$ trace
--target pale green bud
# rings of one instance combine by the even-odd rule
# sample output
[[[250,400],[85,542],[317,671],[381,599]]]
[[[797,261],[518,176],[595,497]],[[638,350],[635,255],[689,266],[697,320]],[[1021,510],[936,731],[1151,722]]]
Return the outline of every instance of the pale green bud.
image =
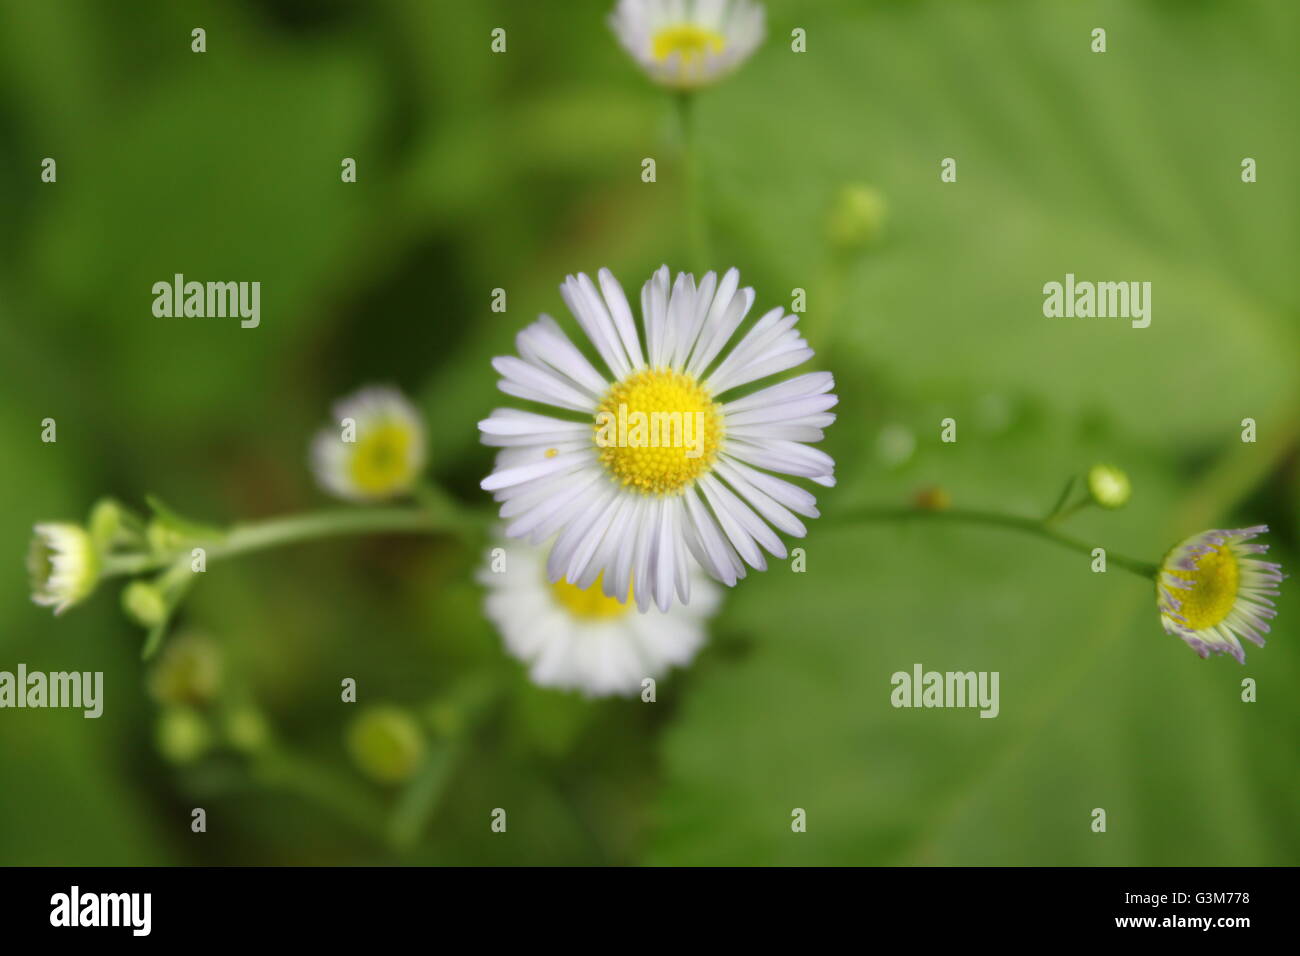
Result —
[[[149,522],[146,531],[146,537],[151,550],[157,554],[166,554],[179,548],[186,539],[185,534],[169,523],[159,519],[154,519]]]
[[[184,706],[171,706],[163,710],[158,719],[155,732],[155,739],[158,749],[165,759],[178,764],[191,763],[207,751],[212,741],[210,730],[203,716],[192,708]]]
[[[418,766],[425,752],[425,738],[420,726],[411,714],[403,708],[390,705],[382,705],[368,709],[357,717],[347,731],[346,744],[353,761],[364,774],[379,783],[394,784],[408,779]]]
[[[1095,503],[1106,509],[1116,509],[1124,506],[1131,498],[1131,485],[1127,474],[1119,468],[1103,464],[1096,464],[1090,468],[1087,477],[1087,483],[1089,494]]]
[[[193,634],[186,634],[170,642],[164,650],[150,673],[148,684],[151,695],[162,704],[206,704],[215,699],[221,688],[223,673],[222,659],[219,647],[210,639]]]
[[[122,508],[112,499],[102,499],[92,509],[89,521],[90,534],[98,548],[102,551],[107,550],[122,529]]]
[[[243,705],[230,710],[225,716],[224,727],[226,738],[234,749],[247,753],[255,753],[263,749],[270,740],[270,729],[261,712],[253,706]]]
[[[124,588],[121,596],[123,609],[132,620],[143,628],[150,629],[161,624],[167,619],[169,612],[168,603],[164,594],[156,585],[143,581],[133,581]]]
[[[832,246],[845,249],[855,249],[877,241],[883,233],[888,213],[888,205],[883,195],[875,188],[861,183],[844,186],[838,191],[829,211],[826,223],[827,237]]]

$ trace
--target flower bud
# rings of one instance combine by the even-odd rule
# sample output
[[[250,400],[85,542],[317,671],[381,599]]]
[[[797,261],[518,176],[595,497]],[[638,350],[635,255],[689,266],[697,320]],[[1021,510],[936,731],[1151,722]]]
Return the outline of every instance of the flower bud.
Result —
[[[124,611],[136,623],[146,629],[151,629],[165,622],[169,613],[168,603],[162,591],[154,584],[143,581],[133,581],[124,588],[121,598]]]
[[[257,708],[250,705],[241,705],[231,710],[226,714],[224,722],[225,737],[234,749],[247,753],[254,753],[264,748],[270,738],[270,730],[263,715]]]
[[[116,502],[110,499],[102,499],[92,509],[89,521],[90,534],[96,545],[102,551],[107,550],[122,529],[122,509]]]
[[[222,661],[219,648],[211,639],[193,634],[186,634],[170,642],[165,648],[151,671],[148,682],[149,690],[154,699],[163,704],[205,705],[214,700],[220,691],[222,683]]]
[[[348,729],[346,743],[353,761],[364,774],[379,783],[392,784],[408,779],[419,765],[425,750],[424,734],[413,716],[403,708],[388,705],[371,708],[361,714]]]
[[[211,733],[203,716],[192,708],[184,706],[172,706],[162,710],[155,731],[155,742],[164,758],[176,764],[190,763],[202,756],[211,744]]]
[[[157,554],[164,554],[176,550],[186,541],[186,536],[181,530],[165,520],[156,518],[150,521],[146,529],[146,535],[149,546]]]
[[[1094,502],[1102,508],[1115,509],[1123,507],[1131,498],[1131,485],[1127,474],[1119,468],[1104,464],[1096,464],[1091,467],[1087,475],[1087,485],[1089,494]]]
[[[875,188],[860,183],[847,185],[840,189],[831,205],[826,223],[826,236],[832,246],[843,249],[855,249],[877,241],[882,235],[887,216],[887,203],[882,194]]]

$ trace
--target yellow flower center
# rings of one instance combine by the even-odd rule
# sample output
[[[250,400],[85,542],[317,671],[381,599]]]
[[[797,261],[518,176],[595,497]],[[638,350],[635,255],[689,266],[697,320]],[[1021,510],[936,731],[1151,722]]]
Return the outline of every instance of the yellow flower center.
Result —
[[[601,402],[595,416],[595,439],[601,462],[614,480],[645,495],[663,495],[679,493],[712,467],[722,440],[723,418],[721,407],[713,402],[707,390],[692,376],[667,369],[643,370],[612,386]]]
[[[689,23],[666,27],[658,31],[652,38],[652,54],[657,61],[664,61],[674,54],[679,54],[684,66],[703,58],[710,53],[717,55],[722,53],[726,42],[724,36],[714,31]]]
[[[364,492],[377,495],[402,490],[411,480],[411,449],[413,436],[410,428],[400,423],[390,422],[367,429],[358,439],[350,461],[350,472],[353,483]]]
[[[1226,546],[1220,546],[1200,556],[1194,571],[1169,568],[1169,573],[1192,585],[1190,589],[1174,591],[1181,603],[1180,613],[1191,630],[1200,630],[1217,625],[1227,617],[1236,602],[1239,577],[1239,570],[1236,557]]]
[[[623,615],[633,604],[633,590],[629,587],[628,602],[620,602],[617,598],[607,596],[601,591],[603,574],[590,587],[583,589],[564,579],[551,583],[552,592],[561,605],[576,617],[584,619],[606,619]]]

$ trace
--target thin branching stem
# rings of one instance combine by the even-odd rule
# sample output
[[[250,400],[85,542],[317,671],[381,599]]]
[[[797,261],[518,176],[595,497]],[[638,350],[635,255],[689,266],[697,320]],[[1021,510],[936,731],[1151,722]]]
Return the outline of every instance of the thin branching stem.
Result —
[[[869,508],[852,511],[841,518],[847,522],[925,521],[973,524],[1000,527],[1033,535],[1080,553],[1091,554],[1097,546],[1065,534],[1043,520],[974,509],[956,509],[932,510],[896,508]],[[1158,565],[1126,557],[1106,549],[1107,562],[1142,577],[1154,580],[1159,569]]]

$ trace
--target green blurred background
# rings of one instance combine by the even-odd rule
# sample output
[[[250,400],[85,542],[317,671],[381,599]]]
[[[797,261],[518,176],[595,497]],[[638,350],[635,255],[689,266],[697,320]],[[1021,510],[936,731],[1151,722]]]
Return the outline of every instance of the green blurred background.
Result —
[[[941,484],[958,504],[1041,514],[1069,475],[1105,459],[1130,471],[1136,494],[1124,512],[1079,515],[1077,532],[1147,560],[1202,528],[1268,522],[1277,559],[1296,568],[1298,523],[1297,70],[1300,11],[1293,2],[768,2],[769,40],[735,77],[698,97],[698,140],[715,269],[738,265],[762,312],[807,289],[808,333],[843,397],[827,443],[841,475],[807,541],[807,574],[778,565],[734,589],[696,665],[660,683],[658,702],[600,701],[534,688],[481,616],[477,546],[449,537],[329,541],[212,566],[187,603],[175,637],[203,638],[220,660],[227,695],[256,705],[293,761],[257,768],[226,746],[184,763],[163,756],[139,631],[120,615],[114,586],[57,620],[29,602],[22,558],[34,520],[77,519],[104,493],[139,505],[147,492],[216,523],[320,507],[305,448],[334,398],[370,381],[393,382],[418,398],[432,428],[433,476],[470,508],[488,505],[476,484],[491,464],[474,424],[502,399],[488,364],[539,311],[567,318],[556,287],[566,273],[611,267],[631,292],[661,263],[689,267],[680,145],[669,98],[640,75],[604,25],[613,0],[521,2],[238,0],[181,4],[0,1],[0,482],[0,669],[104,670],[106,713],[96,721],[71,711],[0,711],[0,863],[13,864],[547,863],[1294,864],[1298,859],[1300,612],[1287,583],[1268,647],[1206,662],[1161,630],[1148,584],[1029,538],[975,528],[856,526],[838,517],[868,503],[906,503],[918,488]],[[345,730],[357,710],[383,702],[407,708],[425,728],[427,764],[405,787],[373,784],[349,761]],[[891,709],[889,675],[918,663],[937,670],[1000,670],[1002,715]],[[242,331],[234,320],[153,318],[151,284],[173,275],[263,282],[261,328]],[[1041,287],[1064,276],[1153,282],[1153,324],[1043,318]],[[832,248],[826,225],[846,184],[876,189],[889,209],[880,237],[856,249]],[[357,678],[361,703],[339,704],[341,677]],[[938,442],[940,418],[959,420],[958,444]],[[958,159],[958,182],[939,183],[941,158]],[[58,184],[39,182],[43,157],[58,159]],[[489,832],[494,807],[509,810],[508,834]],[[189,832],[193,806],[208,810],[208,833]],[[791,808],[807,809],[808,833],[790,833]],[[639,179],[644,156],[659,159],[657,184]],[[1239,181],[1244,156],[1259,161],[1258,183]],[[44,417],[58,420],[58,444],[38,440]],[[340,183],[341,158],[357,159],[358,182]],[[1095,26],[1108,29],[1108,53],[1089,52]],[[493,288],[508,289],[508,313],[489,311]],[[1258,703],[1240,702],[1242,677],[1258,681]],[[1092,808],[1108,810],[1108,833],[1090,832]],[[792,28],[807,29],[808,53],[790,52]],[[496,26],[507,28],[508,53],[488,51]],[[189,52],[194,26],[207,29],[207,53]],[[1257,444],[1238,440],[1246,416],[1258,420]]]

